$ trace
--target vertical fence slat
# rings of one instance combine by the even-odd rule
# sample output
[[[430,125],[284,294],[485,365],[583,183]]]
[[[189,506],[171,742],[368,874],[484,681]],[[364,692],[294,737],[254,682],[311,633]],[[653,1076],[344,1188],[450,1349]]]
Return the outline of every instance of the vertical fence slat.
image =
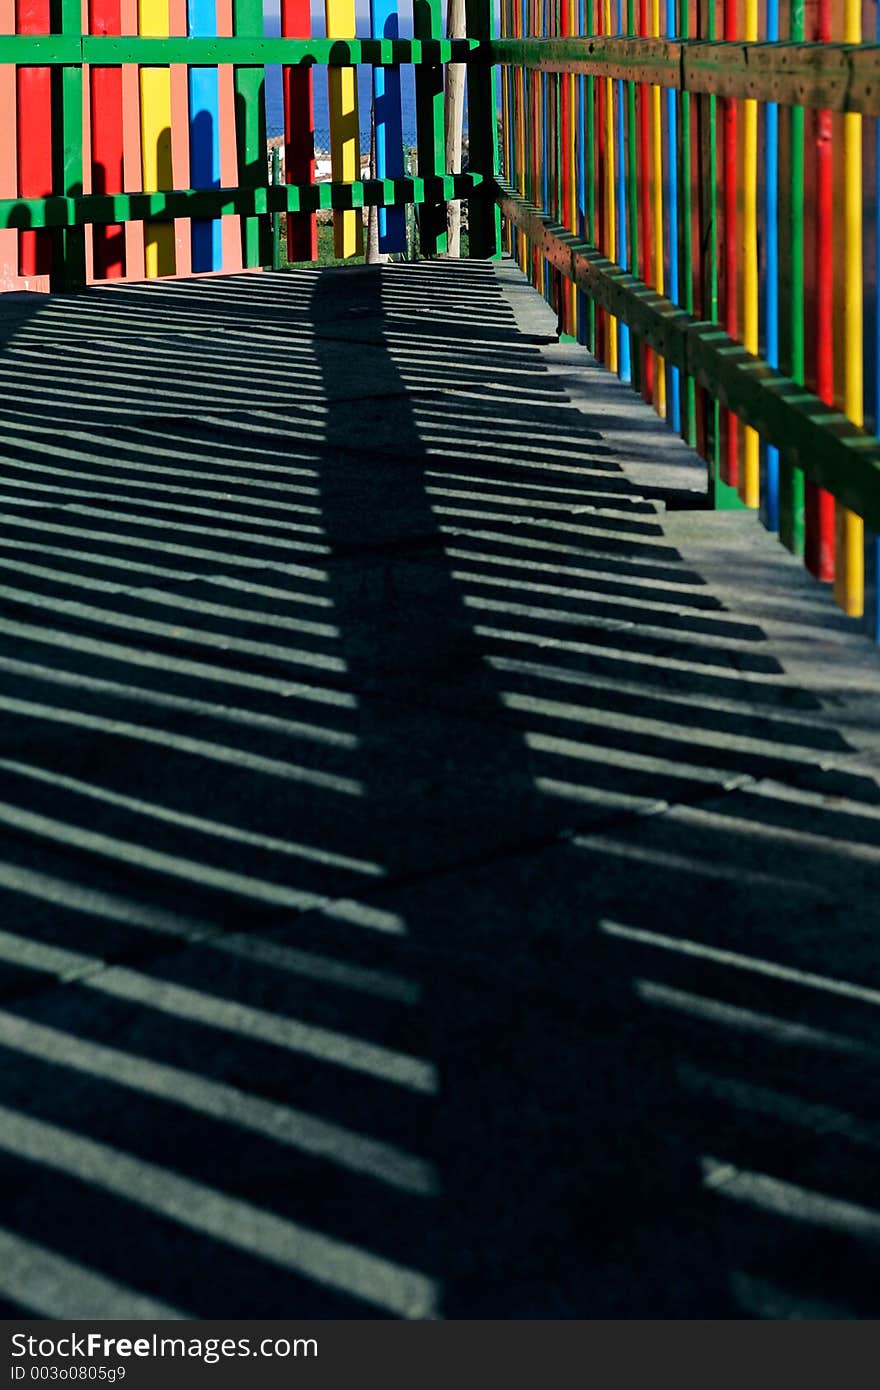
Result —
[[[633,80],[625,83],[626,113],[626,169],[627,227],[627,250],[626,267],[635,275],[639,275],[639,227],[638,204],[637,85]],[[630,333],[630,372],[634,390],[641,391],[643,347],[636,335]],[[626,0],[626,14],[625,31],[627,36],[635,36],[635,0]]]
[[[670,88],[666,94],[667,120],[666,204],[668,217],[669,257],[669,297],[673,303],[678,304],[680,291],[679,272],[678,172],[678,137],[676,92]],[[678,368],[673,367],[670,374],[668,418],[673,429],[678,433],[681,428],[681,416],[680,373]],[[666,0],[666,35],[673,39],[677,33],[675,0]]]
[[[874,416],[873,427],[875,435],[880,434],[880,119],[874,123],[874,229],[874,317],[873,328]],[[866,629],[875,642],[880,643],[880,536],[873,534],[865,534]],[[880,3],[876,5],[875,36],[880,42]]]
[[[562,75],[554,73],[550,79],[550,127],[549,138],[550,154],[548,162],[550,189],[548,205],[557,221],[562,219],[561,198],[562,155],[560,126]],[[544,269],[549,278],[551,287],[550,300],[557,314],[557,326],[560,334],[564,327],[561,316],[562,278],[560,272],[545,260]],[[558,37],[558,10],[554,7],[552,14],[552,37]]]
[[[238,183],[242,188],[263,188],[268,183],[268,166],[265,105],[265,73],[262,67],[234,67],[235,128],[238,163]],[[241,217],[242,259],[244,267],[249,268],[270,265],[272,256],[270,223],[268,217],[255,215]],[[263,37],[262,0],[233,0],[233,30],[237,37]]]
[[[638,275],[647,284],[652,283],[652,202],[650,194],[651,162],[650,111],[649,88],[642,82],[638,88],[637,100],[638,116],[638,168],[639,176],[637,200],[640,215],[638,241],[640,256]],[[643,346],[641,356],[641,389],[643,399],[649,403],[653,400],[655,365],[654,352],[649,347]],[[648,37],[648,0],[639,0],[639,13],[638,32],[641,37]]]
[[[596,79],[589,75],[586,80],[586,119],[585,130],[586,152],[586,236],[590,245],[597,246],[596,201]],[[598,317],[595,301],[591,299],[588,318],[589,332],[588,343],[592,353],[598,356]],[[595,32],[594,7],[595,0],[586,0],[584,28],[585,35],[590,36]]]
[[[543,205],[547,207],[551,205],[552,164],[551,153],[552,118],[553,107],[551,99],[554,88],[554,78],[549,73],[534,74],[533,83],[534,96],[533,119],[533,154],[530,176],[533,202],[539,190]],[[533,251],[539,291],[543,293],[549,303],[552,299],[552,274],[548,263],[536,246]],[[544,36],[549,36],[549,20],[551,0],[534,0],[532,28],[536,28]]]
[[[192,188],[207,189],[220,187],[220,124],[219,75],[217,67],[190,67],[188,71],[190,181]],[[219,270],[222,265],[222,227],[220,218],[192,220],[191,227],[192,270],[197,272]],[[215,35],[217,31],[216,0],[187,0],[187,32],[194,37]]]
[[[415,85],[418,175],[423,178],[443,174],[445,162],[444,139],[444,96],[443,69],[441,64],[420,64],[416,71]],[[423,254],[430,256],[447,250],[446,216],[444,203],[424,203],[419,210],[420,241]],[[413,11],[414,35],[417,39],[438,39],[442,37],[442,0],[414,0]],[[525,150],[525,129],[521,149]]]
[[[549,202],[548,170],[542,163],[538,151],[545,145],[548,129],[546,118],[546,94],[549,81],[547,74],[532,73],[524,76],[522,88],[516,88],[523,98],[522,127],[523,144],[519,152],[522,190],[533,188],[539,181],[543,190],[542,197]],[[525,272],[529,273],[538,291],[547,296],[547,278],[543,259],[534,245],[522,236],[519,243],[519,261]],[[540,10],[543,0],[522,0],[521,4],[515,1],[514,11],[520,35],[528,33],[536,24],[540,25]]]
[[[519,67],[515,74],[515,79],[518,115],[518,157],[516,163],[518,178],[518,187],[521,193],[525,193],[526,185],[526,128],[527,84],[525,70]],[[526,0],[513,0],[515,31],[517,37],[523,37],[527,29],[525,22]],[[524,273],[527,266],[526,255],[530,254],[525,236],[519,233],[518,246],[518,262]],[[419,89],[418,73],[416,79],[416,94],[417,116],[422,98]]]
[[[723,247],[723,326],[731,337],[737,338],[739,329],[737,269],[738,209],[737,178],[737,136],[738,114],[736,101],[730,97],[722,99],[723,163],[723,220],[720,234]],[[723,450],[721,468],[721,480],[730,487],[739,488],[739,425],[734,413],[726,409],[723,414]],[[723,38],[731,42],[737,38],[737,13],[736,0],[724,0],[723,17]]]
[[[806,385],[805,316],[805,256],[804,215],[805,113],[802,107],[791,107],[788,119],[789,127],[788,304],[789,355],[787,364],[789,375],[799,385]],[[805,539],[805,481],[803,473],[788,456],[782,455],[779,467],[779,529],[781,542],[796,555],[803,555]],[[806,33],[805,0],[790,0],[789,36],[793,42],[802,42]]]
[[[285,134],[285,181],[290,184],[309,184],[315,181],[315,148],[313,80],[310,66],[285,66],[282,70]],[[287,257],[293,262],[316,260],[318,255],[317,218],[309,213],[287,213]],[[281,32],[284,37],[311,37],[310,0],[281,0]]]
[[[534,113],[531,107],[535,100],[535,88],[533,76],[526,73],[523,68],[516,71],[516,94],[518,114],[518,146],[516,161],[520,191],[524,193],[527,188],[531,187],[532,169],[529,158],[530,142],[534,137]],[[525,18],[526,0],[514,0],[514,19],[517,35],[521,37],[527,29]],[[525,273],[528,269],[527,257],[533,256],[533,250],[528,244],[524,236],[520,235],[517,244],[519,264]],[[418,86],[416,90],[417,110],[419,97]]]
[[[403,175],[403,147],[401,75],[399,65],[375,66],[373,73],[373,91],[375,126],[375,174],[378,179],[395,179]],[[379,208],[378,217],[378,239],[380,253],[402,252],[406,249],[405,213],[403,207]],[[399,18],[397,0],[370,0],[371,30],[375,38],[399,38]]]
[[[606,170],[607,158],[606,125],[605,115],[606,79],[596,76],[595,81],[595,101],[596,107],[594,136],[596,152],[595,175],[595,245],[600,252],[607,255],[606,189],[607,185]],[[603,307],[597,310],[597,358],[609,367],[609,315]],[[604,32],[604,0],[595,0],[595,33],[601,36]]]
[[[83,194],[85,167],[84,136],[84,76],[82,64],[63,64],[54,75],[60,116],[53,129],[53,143],[54,183],[66,196],[73,197]],[[85,229],[79,225],[61,230],[56,238],[53,259],[52,288],[74,291],[83,288],[86,282],[86,252]],[[81,0],[60,0],[61,33],[67,37],[79,39],[82,34],[83,13]]]
[[[692,315],[694,308],[693,206],[692,183],[691,94],[683,90],[680,94],[679,109],[680,153],[679,165],[680,183],[680,267],[682,302],[686,311]],[[685,379],[683,418],[683,435],[692,446],[696,443],[695,414],[696,400],[694,379],[688,375]],[[681,0],[679,29],[682,39],[690,38],[690,0]]]
[[[576,129],[578,156],[576,204],[576,221],[577,235],[582,239],[588,239],[586,227],[587,143],[587,93],[586,78],[580,74],[577,79],[577,98]],[[577,295],[577,338],[582,345],[589,346],[590,298],[580,289]],[[577,31],[579,36],[584,34],[586,7],[585,0],[578,0]]]
[[[510,84],[512,70],[509,65],[501,69],[502,138],[500,156],[500,167],[504,178],[509,182],[511,181],[510,140],[511,127],[510,116],[511,107]],[[499,17],[501,38],[505,39],[510,36],[509,13],[508,0],[500,0]],[[510,228],[508,223],[504,230],[505,244],[509,251]]]
[[[864,425],[864,415],[863,232],[862,117],[854,112],[843,115],[845,213],[844,365],[844,409],[848,417],[859,426]],[[836,501],[835,506],[835,598],[848,616],[861,617],[864,611],[864,527],[860,518]],[[862,34],[861,0],[844,0],[844,40],[849,43],[861,42]]]
[[[172,189],[174,184],[172,161],[171,127],[172,119],[170,67],[142,67],[139,76],[142,178],[144,192]],[[146,222],[144,231],[145,273],[148,278],[174,274],[176,262],[173,221],[156,220]],[[138,0],[138,28],[141,36],[168,37],[170,30],[168,0]]]
[[[813,122],[815,135],[814,149],[816,190],[815,281],[816,306],[815,317],[815,386],[817,394],[828,405],[834,404],[833,245],[833,126],[830,111],[821,110],[815,113]],[[830,495],[808,479],[806,487],[805,512],[805,563],[817,579],[830,582],[834,576],[834,502]],[[831,0],[819,0],[816,38],[825,43],[831,39]]]
[[[9,65],[0,65],[0,127],[5,133],[5,138],[0,141],[0,197],[9,198],[17,197],[17,125],[16,98],[17,76],[16,67]],[[13,229],[0,229],[0,291],[17,288],[19,283],[19,232]],[[15,0],[0,0],[0,27],[4,33],[15,33]]]
[[[689,261],[679,269],[685,290],[679,297],[688,312],[703,320],[719,321],[719,228],[723,220],[723,199],[719,199],[719,171],[723,166],[718,146],[718,101],[715,95],[697,95],[682,103],[680,161],[684,159],[687,172],[682,177],[692,189],[690,210],[683,204],[679,220],[682,255],[686,249]],[[737,490],[723,482],[721,462],[720,411],[717,402],[687,374],[684,379],[684,396],[678,402],[682,434],[706,463],[709,500],[716,509],[741,508],[742,504]],[[725,16],[724,6],[711,0],[682,5],[682,37],[713,41],[718,35],[719,8],[723,27]],[[730,15],[729,21],[736,32],[739,19]],[[732,281],[738,294],[739,284],[735,273]]]
[[[122,68],[118,67],[91,67],[89,74],[91,155],[91,186],[94,193],[121,193],[124,187],[123,88]],[[114,279],[125,275],[125,231],[122,223],[95,227],[92,234],[93,254],[93,274],[96,279]],[[122,31],[120,0],[89,0],[89,31],[95,35],[120,35]]]
[[[576,79],[571,73],[563,77],[565,113],[564,149],[566,165],[567,192],[565,224],[572,233],[576,233],[576,184],[577,180],[575,124],[576,114]],[[563,286],[566,298],[566,332],[576,341],[577,335],[577,294],[573,282],[566,280]],[[571,35],[576,32],[575,9],[575,0],[564,0],[563,11],[566,35]],[[621,208],[625,213],[625,193],[621,192]],[[619,9],[621,0],[617,0]]]
[[[18,195],[25,198],[45,197],[52,192],[53,179],[52,158],[52,76],[50,67],[22,66],[16,69]],[[50,274],[52,268],[53,234],[46,230],[19,232],[19,273],[29,278]],[[40,35],[50,33],[50,0],[16,0],[16,31],[20,34]]]
[[[697,252],[695,305],[698,316],[708,321],[718,322],[717,173],[717,100],[713,94],[696,96],[694,103],[695,211]],[[731,504],[731,494],[725,492],[718,476],[718,404],[703,388],[695,392],[695,433],[698,452],[706,463],[709,494],[712,505],[718,508]],[[695,35],[699,40],[715,38],[716,30],[715,0],[698,0],[695,17]],[[733,505],[740,506],[738,497]]]
[[[758,169],[758,102],[749,98],[742,103],[743,157],[741,177],[742,203],[743,326],[742,341],[746,350],[756,356],[759,351],[759,300],[757,191]],[[743,431],[743,457],[738,479],[740,497],[747,507],[757,508],[760,498],[759,436],[755,430],[747,425]],[[743,37],[749,42],[756,42],[758,35],[758,0],[745,0],[745,28]]]
[[[614,262],[617,253],[616,238],[615,195],[616,191],[615,176],[615,138],[613,105],[614,85],[611,78],[605,78],[604,86],[605,185],[603,192],[605,215],[605,254]],[[613,373],[618,371],[618,320],[610,314],[607,320],[607,365]],[[605,34],[611,34],[611,0],[604,0],[603,26]]]
[[[769,102],[765,111],[764,209],[765,231],[765,292],[764,296],[766,359],[774,368],[780,366],[779,333],[779,197],[779,109],[777,103]],[[767,528],[772,531],[779,530],[779,452],[774,446],[768,446],[765,451],[765,465],[761,488],[762,518]],[[779,40],[779,0],[767,0],[766,38],[771,43]]]
[[[220,175],[222,187],[234,187],[238,179],[238,153],[236,133],[235,92],[235,75],[233,65],[226,63],[218,67],[219,113],[221,138],[220,145]],[[243,263],[243,250],[240,216],[228,215],[221,218],[223,269],[229,272],[241,270]],[[232,36],[234,31],[233,0],[217,0],[217,32],[221,37]]]
[[[662,295],[665,290],[663,243],[664,238],[661,91],[659,86],[655,84],[650,89],[651,111],[651,178],[654,286]],[[657,356],[655,360],[655,390],[654,401],[657,412],[664,418],[666,413],[666,367],[662,357]],[[652,37],[658,38],[661,32],[660,19],[660,0],[651,0],[650,31]]]
[[[467,85],[468,125],[470,167],[493,176],[497,171],[497,145],[494,82],[494,68],[487,65],[471,69]],[[500,214],[490,187],[473,193],[469,201],[469,252],[472,257],[495,257],[500,254]],[[466,0],[467,35],[479,39],[492,38],[492,0]]]
[[[534,201],[539,181],[542,191],[541,195],[545,206],[550,206],[550,190],[548,94],[551,79],[547,74],[531,74],[525,91],[526,103],[524,117],[523,186],[531,191],[529,195]],[[536,248],[524,243],[523,258],[531,261],[534,279],[539,292],[548,297],[550,277],[546,272],[546,264]],[[537,17],[542,0],[523,0],[523,32],[529,32],[540,22]]]
[[[623,80],[618,80],[616,84],[616,139],[618,156],[616,169],[617,189],[618,261],[624,268],[628,263],[627,188],[626,128],[626,105]],[[628,326],[621,324],[619,331],[619,375],[623,381],[630,382],[632,378],[631,353],[631,335]],[[624,19],[623,0],[617,0],[616,29],[618,34],[624,33]]]
[[[190,109],[187,64],[176,62],[170,68],[171,100],[171,155],[173,174],[173,188],[187,188],[191,186],[190,129]],[[175,273],[179,276],[189,275],[192,270],[192,223],[190,218],[177,216],[173,220],[175,247]],[[188,29],[187,0],[169,0],[169,32],[172,37],[185,37]]]
[[[334,181],[352,183],[360,178],[360,139],[357,82],[357,70],[353,66],[333,66],[328,69],[328,90],[332,176]],[[334,247],[336,258],[345,259],[363,254],[363,220],[359,208],[334,212]],[[356,33],[355,0],[325,0],[327,38],[354,38]]]

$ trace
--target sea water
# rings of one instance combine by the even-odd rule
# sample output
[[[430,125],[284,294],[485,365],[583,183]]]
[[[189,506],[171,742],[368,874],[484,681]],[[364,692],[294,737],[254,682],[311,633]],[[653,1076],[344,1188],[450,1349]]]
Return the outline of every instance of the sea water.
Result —
[[[329,151],[329,122],[326,66],[313,65],[313,71],[316,150]],[[283,134],[284,128],[281,71],[280,66],[266,66],[266,81],[267,132],[269,137]],[[416,143],[414,72],[412,65],[403,65],[401,69],[401,93],[403,145],[412,148]],[[373,70],[368,66],[359,66],[358,71],[358,98],[361,150],[366,153],[370,147],[371,80]],[[267,37],[279,37],[281,21],[277,15],[264,14],[264,31]],[[312,37],[324,37],[326,33],[324,15],[322,11],[312,15]],[[399,22],[400,38],[410,38],[413,34],[412,16],[401,15]],[[369,18],[359,14],[357,18],[357,37],[370,37]]]

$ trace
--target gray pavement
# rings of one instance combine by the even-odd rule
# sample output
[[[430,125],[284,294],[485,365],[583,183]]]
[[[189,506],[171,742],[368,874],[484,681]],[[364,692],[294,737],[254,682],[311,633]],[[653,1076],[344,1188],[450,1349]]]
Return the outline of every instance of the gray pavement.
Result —
[[[555,334],[553,315],[512,266],[443,263],[102,288],[77,298],[1,298],[0,757],[0,1314],[54,1317],[864,1317],[879,1313],[880,683],[878,653],[751,517],[700,509],[701,466],[627,390]]]

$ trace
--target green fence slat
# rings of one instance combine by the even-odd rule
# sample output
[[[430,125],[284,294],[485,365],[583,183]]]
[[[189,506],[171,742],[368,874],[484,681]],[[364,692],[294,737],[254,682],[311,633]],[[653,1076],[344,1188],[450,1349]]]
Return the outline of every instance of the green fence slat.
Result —
[[[444,72],[442,63],[425,62],[415,69],[415,88],[418,174],[423,178],[441,175],[445,169],[444,109]],[[433,255],[447,250],[446,211],[444,203],[422,205],[419,221],[420,242],[423,255]],[[414,37],[424,40],[439,40],[442,32],[442,0],[414,0],[413,11]]]
[[[203,37],[85,36],[81,48],[62,50],[67,56],[57,57],[46,40],[26,38],[0,39],[0,61],[25,62],[25,56],[16,56],[16,48],[4,54],[4,44],[41,44],[26,61],[55,62],[83,61],[94,64],[112,65],[133,62],[143,66],[176,63],[209,66],[228,63],[243,66],[314,64],[320,66],[415,64],[441,64],[451,61],[467,63],[482,60],[481,45],[470,39],[385,39],[267,38],[250,35]]]
[[[234,70],[235,119],[239,186],[254,189],[268,186],[268,176],[264,69],[237,66]],[[243,265],[248,268],[270,265],[272,260],[271,226],[267,217],[244,216],[241,224]],[[236,36],[247,37],[263,36],[262,0],[233,0],[233,27]]]
[[[68,35],[0,35],[0,64],[16,64],[24,66],[38,66],[82,63],[82,48],[80,38]]]
[[[83,68],[80,61],[53,70],[53,187],[63,192],[65,197],[75,197],[83,194],[84,166],[83,94]],[[86,282],[85,228],[76,226],[60,230],[55,238],[51,280],[52,289],[75,290],[83,288]],[[80,0],[60,0],[57,10],[63,38],[81,45],[82,15]]]

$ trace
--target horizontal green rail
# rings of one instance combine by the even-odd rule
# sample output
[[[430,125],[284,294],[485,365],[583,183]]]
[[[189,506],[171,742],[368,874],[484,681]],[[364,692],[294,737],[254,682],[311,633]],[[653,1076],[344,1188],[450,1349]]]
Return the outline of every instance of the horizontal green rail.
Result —
[[[880,531],[880,444],[841,413],[825,406],[818,397],[750,353],[717,325],[698,321],[559,224],[504,181],[497,180],[497,198],[503,214],[538,247],[553,267],[592,297],[595,302],[631,328],[649,346],[690,375],[716,399],[759,432],[806,475],[863,518],[874,531]]]
[[[485,54],[486,42],[475,39],[311,39],[227,37],[179,37],[175,38],[41,35],[0,35],[0,63],[41,66],[46,65],[76,66],[85,63],[97,66],[111,66],[134,63],[144,66],[163,66],[179,63],[197,67],[224,64],[261,67],[267,64],[348,66],[353,65],[468,63]]]
[[[555,72],[563,72],[646,81],[663,86],[680,87],[683,45],[675,41],[645,39],[564,37],[559,38],[496,39],[491,46],[492,63]]]
[[[545,38],[505,39],[491,43],[487,57],[493,63],[550,72],[581,74],[650,84],[696,94],[722,96],[880,117],[880,44],[730,42],[703,40],[638,39],[614,36],[601,38]]]
[[[0,63],[27,65],[80,65],[83,61],[83,39],[77,36],[49,35],[0,35]]]
[[[352,183],[329,182],[316,184],[206,190],[174,190],[145,193],[80,195],[72,197],[54,196],[29,200],[20,198],[0,200],[0,228],[23,229],[113,224],[131,220],[179,217],[213,217],[230,214],[257,215],[289,211],[310,212],[368,207],[391,207],[467,198],[487,181],[479,173],[360,181]]]
[[[249,268],[279,260],[281,251],[268,240],[270,227],[279,232],[278,214],[291,213],[304,220],[323,210],[334,212],[337,229],[351,212],[370,207],[393,209],[414,205],[440,210],[450,200],[472,199],[476,227],[483,203],[495,220],[492,178],[496,170],[494,122],[484,131],[472,120],[471,163],[476,173],[444,174],[442,103],[432,110],[430,128],[419,136],[417,175],[403,177],[402,159],[393,170],[394,177],[362,179],[358,160],[343,168],[334,155],[331,182],[304,182],[313,153],[309,115],[298,114],[296,135],[301,147],[295,182],[279,184],[267,176],[263,98],[262,69],[276,64],[290,70],[318,66],[339,71],[361,66],[390,70],[403,65],[441,75],[446,64],[480,64],[470,83],[472,98],[492,82],[487,61],[489,21],[476,23],[469,37],[443,38],[438,24],[425,36],[407,38],[263,37],[260,16],[235,36],[88,35],[78,32],[77,0],[68,0],[66,34],[0,35],[0,63],[20,69],[54,67],[64,80],[52,87],[51,118],[53,124],[52,193],[42,197],[21,195],[0,200],[0,228],[19,231],[19,247],[38,248],[51,270],[53,288],[80,288],[89,278],[86,244],[80,228],[142,222],[154,230],[174,218],[211,222],[228,215],[243,218],[243,263]],[[84,193],[83,132],[84,69],[131,67],[167,69],[176,63],[192,71],[229,65],[237,71],[234,131],[240,185],[220,188],[170,187],[148,191]],[[358,146],[345,124],[350,115],[331,100],[331,154],[335,116],[338,148]],[[490,237],[471,234],[472,254],[497,254],[497,231]],[[152,163],[167,161],[160,131],[151,128]],[[163,168],[160,179],[154,167],[149,182],[172,182],[171,170]],[[44,145],[50,140],[45,104],[40,110]],[[46,230],[61,233],[50,242],[34,240]],[[422,245],[431,247],[423,212]],[[312,226],[307,250],[315,255]],[[145,111],[142,95],[139,117],[142,131]],[[44,152],[29,150],[38,164]],[[166,257],[168,274],[177,257]],[[248,81],[248,99],[240,95]]]

